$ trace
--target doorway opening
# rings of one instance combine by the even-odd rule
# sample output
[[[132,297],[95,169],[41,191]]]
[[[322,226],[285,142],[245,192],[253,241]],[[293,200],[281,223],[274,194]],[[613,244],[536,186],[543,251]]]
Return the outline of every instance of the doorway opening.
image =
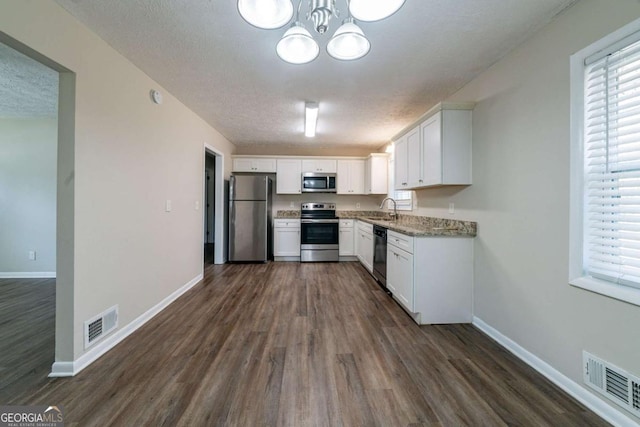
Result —
[[[74,230],[75,182],[74,178],[75,164],[75,122],[76,76],[74,72],[17,40],[0,31],[0,43],[4,46],[12,49],[24,58],[56,74],[55,103],[57,110],[55,130],[57,146],[52,160],[54,165],[55,201],[53,205],[54,215],[54,267],[51,271],[54,278],[52,303],[55,307],[53,327],[47,334],[53,337],[54,349],[50,351],[44,363],[50,367],[49,376],[56,376],[56,369],[61,366],[66,367],[74,356],[73,336],[74,332],[74,316]],[[31,371],[28,376],[35,381],[47,381],[46,369]],[[30,95],[41,96],[41,88],[32,88],[31,93],[19,92],[19,98],[28,99]],[[32,254],[30,249],[27,253],[29,260],[38,259],[38,251]],[[8,96],[8,91],[2,93],[4,101]],[[40,189],[31,187],[30,191],[36,192]],[[23,335],[24,331],[20,328],[19,333],[28,341]],[[4,81],[0,87],[7,88]],[[31,354],[45,350],[34,350]],[[17,205],[12,205],[12,209],[17,209]],[[22,72],[19,79],[24,79]],[[14,400],[19,395],[13,394]]]
[[[203,201],[203,231],[204,253],[203,257],[204,267],[211,264],[224,264],[227,259],[227,239],[226,226],[228,219],[227,208],[225,202],[228,198],[228,180],[224,180],[224,155],[212,146],[204,144]]]
[[[205,154],[205,187],[204,210],[204,262],[205,266],[210,264],[214,264],[215,238],[215,217],[216,213],[215,208],[215,156],[207,151]]]
[[[0,315],[0,334],[3,338],[3,350],[0,354],[0,366],[5,380],[0,384],[0,400],[5,402],[46,379],[55,358],[57,231],[57,192],[59,72],[6,44],[0,39],[0,84],[2,100],[0,107],[0,187],[3,188],[3,213],[0,217],[0,288],[0,299],[6,304]]]

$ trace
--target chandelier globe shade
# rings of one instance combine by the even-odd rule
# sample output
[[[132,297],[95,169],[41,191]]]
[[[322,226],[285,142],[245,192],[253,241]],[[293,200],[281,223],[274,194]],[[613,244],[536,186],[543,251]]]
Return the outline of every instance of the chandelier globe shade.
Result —
[[[254,26],[263,29],[274,29],[282,27],[288,23],[293,16],[294,9],[291,0],[238,0],[238,11],[245,21]]]
[[[354,60],[364,57],[369,51],[371,46],[369,41],[365,36],[361,28],[354,22],[353,18],[347,18],[337,30],[327,45],[327,51],[329,55],[336,59],[343,60]]]
[[[351,0],[349,6],[349,10],[352,16],[359,21],[371,22],[384,19],[392,15],[400,9],[406,1],[404,0]]]
[[[301,23],[296,20],[292,25],[285,33],[276,46],[276,50],[279,57],[286,62],[293,64],[304,64],[313,61],[318,55],[320,50],[318,45],[311,35]]]

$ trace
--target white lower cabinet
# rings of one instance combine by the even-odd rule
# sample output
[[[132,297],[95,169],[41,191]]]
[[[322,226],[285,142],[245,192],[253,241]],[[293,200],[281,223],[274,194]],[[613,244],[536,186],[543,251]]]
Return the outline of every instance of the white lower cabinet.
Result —
[[[371,273],[373,270],[373,261],[374,245],[373,228],[372,224],[359,221],[357,221],[357,225],[355,228],[355,245],[356,255],[358,259],[367,270]]]
[[[354,225],[354,219],[345,219],[340,221],[339,226],[339,256],[355,256]]]
[[[462,237],[413,237],[389,230],[387,234],[387,286],[395,298],[409,313],[418,324],[470,323],[472,319],[472,299],[473,261],[472,257],[473,239]]]
[[[398,301],[410,312],[414,312],[414,291],[413,286],[414,280],[413,276],[414,272],[414,258],[413,254],[387,243],[387,287]]]
[[[274,256],[279,257],[300,257],[300,219],[276,219],[274,222]]]

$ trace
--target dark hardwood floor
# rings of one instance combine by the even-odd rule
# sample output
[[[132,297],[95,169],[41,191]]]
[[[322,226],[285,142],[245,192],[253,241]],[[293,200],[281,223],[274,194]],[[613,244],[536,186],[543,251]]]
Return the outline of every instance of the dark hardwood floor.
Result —
[[[64,405],[66,425],[239,426],[563,426],[601,426],[607,424],[470,325],[417,326],[380,288],[358,263],[320,264],[278,263],[208,266],[203,281],[75,378],[45,379],[29,391],[17,393],[7,404]]]
[[[13,396],[31,389],[49,374],[54,359],[55,349],[55,279],[0,279],[0,404],[7,401]]]

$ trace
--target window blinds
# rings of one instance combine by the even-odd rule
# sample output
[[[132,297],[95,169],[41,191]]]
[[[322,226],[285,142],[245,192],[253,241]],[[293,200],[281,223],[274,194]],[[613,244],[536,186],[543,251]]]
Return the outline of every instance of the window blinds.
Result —
[[[587,273],[595,277],[616,283],[640,288],[640,40],[640,34],[636,34],[635,41],[605,55],[587,59],[585,69],[584,139],[585,155],[585,262]]]

